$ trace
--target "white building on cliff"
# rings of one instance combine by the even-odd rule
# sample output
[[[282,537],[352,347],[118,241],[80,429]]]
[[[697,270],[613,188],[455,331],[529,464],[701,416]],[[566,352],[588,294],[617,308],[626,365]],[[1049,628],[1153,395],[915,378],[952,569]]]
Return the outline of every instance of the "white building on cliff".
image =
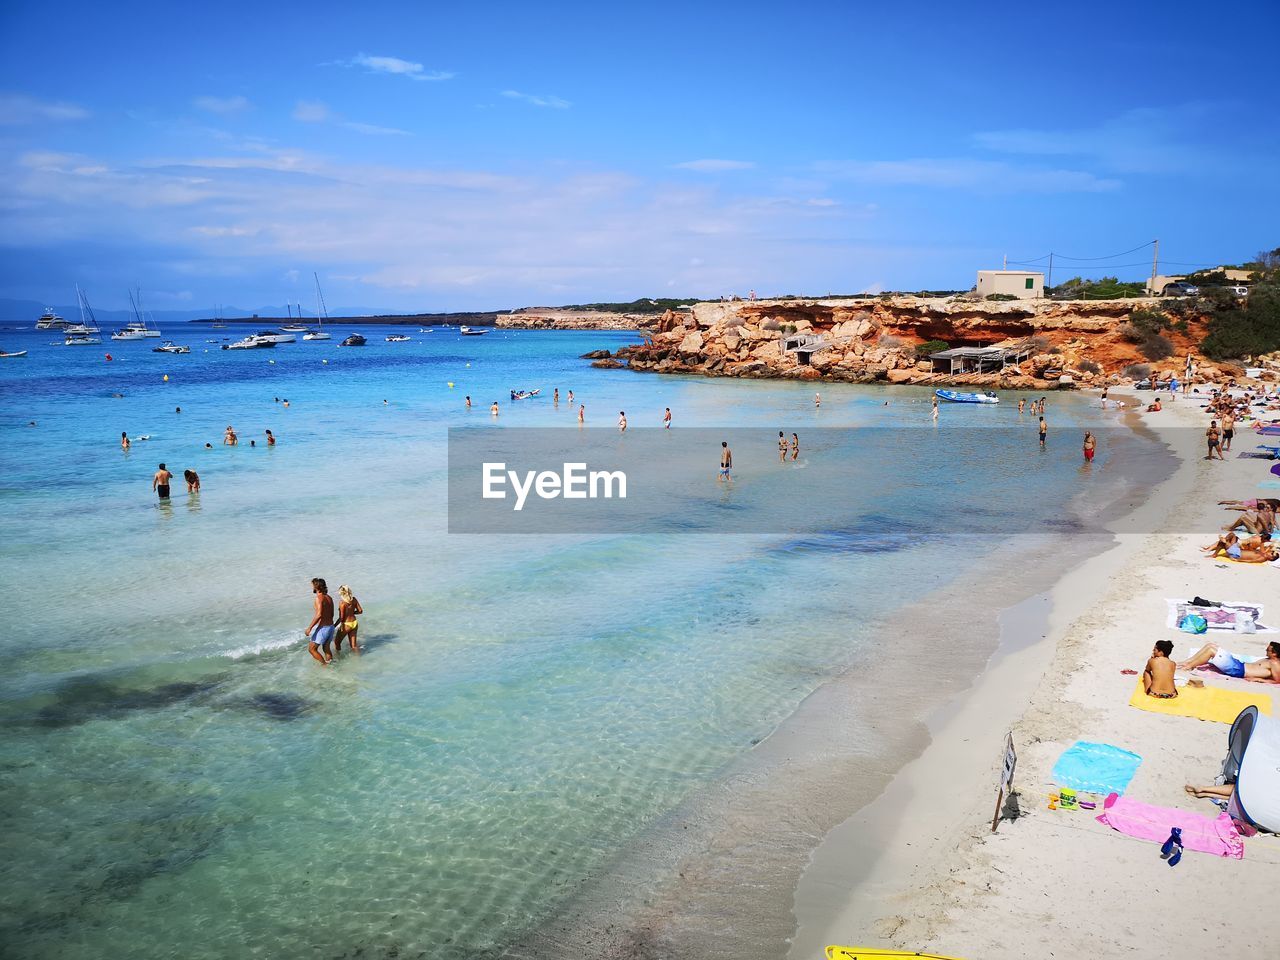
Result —
[[[1004,270],[978,270],[976,292],[981,297],[996,294],[1008,295],[1020,299],[1038,299],[1044,296],[1044,273]]]

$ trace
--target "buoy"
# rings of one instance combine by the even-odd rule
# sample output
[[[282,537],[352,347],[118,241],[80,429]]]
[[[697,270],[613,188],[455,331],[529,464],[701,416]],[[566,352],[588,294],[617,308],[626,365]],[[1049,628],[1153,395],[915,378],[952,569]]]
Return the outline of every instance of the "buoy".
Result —
[[[454,386],[454,382],[450,381],[448,383],[448,387],[452,389]]]
[[[105,360],[109,362],[113,360],[113,358],[111,354],[107,353],[105,356]]]
[[[471,363],[469,361],[466,365],[466,367],[470,368],[471,367]]]
[[[322,364],[328,364],[328,359],[322,359]]]
[[[268,363],[274,365],[275,363],[275,361],[273,360],[269,360]]]
[[[164,382],[168,382],[169,378],[168,374],[166,374],[162,377]]]

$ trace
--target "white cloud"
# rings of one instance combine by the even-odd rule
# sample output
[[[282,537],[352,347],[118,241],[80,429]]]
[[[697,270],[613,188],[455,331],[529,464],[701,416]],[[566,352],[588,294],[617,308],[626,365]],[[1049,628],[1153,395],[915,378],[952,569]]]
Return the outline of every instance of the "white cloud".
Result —
[[[509,89],[501,91],[501,96],[522,101],[542,108],[567,109],[571,106],[570,102],[559,97],[546,95],[535,95]]]
[[[196,107],[206,111],[222,115],[229,115],[245,111],[251,107],[250,101],[244,96],[239,95],[230,97],[204,96],[197,97],[193,102]]]
[[[755,162],[736,160],[707,158],[677,163],[673,167],[699,172],[719,172],[749,169],[756,167]]]
[[[427,71],[423,64],[409,61],[397,57],[368,55],[360,53],[348,61],[338,61],[344,65],[364,67],[368,72],[400,76],[423,82],[437,82],[453,79],[456,74],[446,71]]]
[[[409,131],[397,128],[376,125],[351,121],[344,121],[341,125],[346,128],[357,132],[369,135],[401,135],[406,136],[411,135]]]
[[[49,121],[66,121],[87,119],[90,115],[87,110],[75,104],[58,101],[46,101],[20,94],[0,94],[0,125],[19,125]]]
[[[301,122],[314,123],[326,122],[334,118],[328,104],[318,101],[299,100],[292,113],[293,118]]]
[[[814,166],[825,175],[867,184],[922,187],[949,190],[966,190],[984,193],[1049,193],[1104,192],[1117,189],[1122,185],[1118,180],[1099,177],[1087,171],[1023,166],[1003,161],[979,160],[964,158],[922,158],[916,159],[822,163]]]

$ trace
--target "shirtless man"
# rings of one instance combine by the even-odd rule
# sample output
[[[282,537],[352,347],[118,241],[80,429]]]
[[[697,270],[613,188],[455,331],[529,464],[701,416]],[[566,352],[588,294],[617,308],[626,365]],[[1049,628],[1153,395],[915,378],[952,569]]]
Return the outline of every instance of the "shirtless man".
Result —
[[[1226,676],[1264,682],[1280,683],[1280,642],[1273,641],[1268,644],[1265,659],[1251,663],[1246,663],[1216,643],[1211,642],[1206,644],[1188,659],[1177,664],[1177,670],[1190,670],[1206,664],[1212,665]]]
[[[1020,398],[1018,402],[1017,411],[1021,415],[1023,413],[1025,408],[1026,402],[1026,398]]]
[[[1224,453],[1230,451],[1234,432],[1235,421],[1232,413],[1228,411],[1224,415],[1222,421],[1222,443],[1221,448]]]
[[[312,578],[311,583],[315,599],[315,613],[305,632],[309,641],[308,648],[311,655],[324,667],[333,661],[329,647],[334,637],[334,605],[332,597],[328,595],[326,581],[322,578]]]
[[[1204,458],[1211,461],[1215,453],[1220,460],[1225,460],[1220,447],[1221,440],[1216,420],[1211,420],[1211,424],[1206,431],[1206,438],[1208,450],[1208,455]]]
[[[172,474],[167,470],[165,463],[160,463],[156,472],[153,476],[153,491],[157,492],[159,500],[168,500],[170,496],[170,482],[172,478]]]
[[[624,410],[620,411],[618,423],[619,431],[621,432],[625,432],[627,428],[627,422]]]
[[[1047,429],[1047,424],[1043,415],[1041,415],[1039,419],[1039,444],[1041,449],[1044,449],[1046,445]]]
[[[496,400],[492,402],[490,410],[492,416],[499,416],[499,406]]]
[[[223,445],[237,445],[238,441],[238,437],[231,425],[228,425],[224,433]]]
[[[665,429],[670,429],[672,418],[671,412],[669,407],[666,407],[664,412],[663,423]]]
[[[1155,698],[1170,699],[1178,695],[1174,680],[1176,665],[1170,658],[1173,648],[1173,642],[1169,640],[1159,640],[1155,644],[1143,673],[1143,683],[1146,694]]]
[[[732,453],[728,446],[727,442],[722,441],[722,452],[720,460],[719,480],[723,481],[727,481],[731,479],[730,474],[732,467]]]

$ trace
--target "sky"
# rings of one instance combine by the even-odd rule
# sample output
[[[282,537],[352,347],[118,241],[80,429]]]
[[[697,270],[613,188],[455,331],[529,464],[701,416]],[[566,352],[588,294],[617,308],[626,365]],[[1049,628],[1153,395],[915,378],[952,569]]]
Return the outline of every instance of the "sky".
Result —
[[[969,288],[978,270],[1055,255],[1054,282],[1076,274],[1139,279],[1150,273],[1151,248],[1114,256],[1159,238],[1163,273],[1240,260],[1280,245],[1280,112],[1273,67],[1280,3],[1246,0],[1222,15],[1198,3],[1045,5],[832,3],[345,3],[193,5],[5,0],[0,18],[0,296],[69,304],[79,283],[101,308],[124,308],[135,285],[153,310],[315,303],[315,272],[330,308],[419,312],[637,299]]]

